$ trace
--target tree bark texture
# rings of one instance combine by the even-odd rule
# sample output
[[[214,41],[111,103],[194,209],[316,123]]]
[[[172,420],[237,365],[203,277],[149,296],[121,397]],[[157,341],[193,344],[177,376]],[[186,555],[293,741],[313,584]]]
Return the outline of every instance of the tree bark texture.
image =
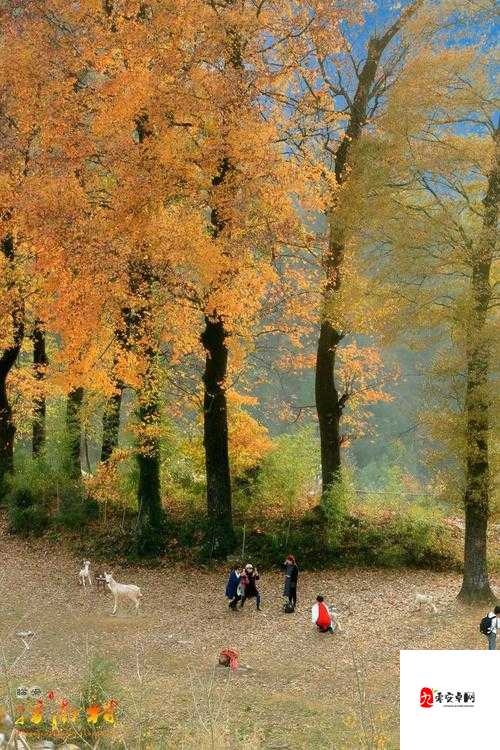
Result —
[[[0,356],[0,500],[6,491],[5,481],[7,477],[14,469],[14,442],[16,429],[13,417],[12,408],[8,397],[7,384],[8,377],[19,355],[24,336],[25,322],[24,304],[20,296],[15,293],[14,283],[9,288],[14,295],[11,309],[12,331],[12,339],[10,345],[3,350]],[[8,267],[14,265],[15,253],[14,238],[8,234],[2,241],[0,249],[6,259]]]
[[[46,440],[46,402],[45,395],[41,394],[34,399],[33,410],[32,439],[32,453],[34,457],[39,456],[44,451]],[[32,335],[33,349],[33,367],[36,380],[41,384],[45,377],[45,369],[48,363],[46,348],[45,334],[41,321],[36,321]]]

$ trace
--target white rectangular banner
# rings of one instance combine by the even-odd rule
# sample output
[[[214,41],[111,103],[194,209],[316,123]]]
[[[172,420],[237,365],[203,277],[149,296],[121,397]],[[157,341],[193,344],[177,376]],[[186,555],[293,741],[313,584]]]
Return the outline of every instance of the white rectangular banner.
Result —
[[[400,750],[442,750],[447,747],[456,750],[472,750],[483,745],[489,748],[500,747],[500,651],[456,650],[409,650],[400,652]]]

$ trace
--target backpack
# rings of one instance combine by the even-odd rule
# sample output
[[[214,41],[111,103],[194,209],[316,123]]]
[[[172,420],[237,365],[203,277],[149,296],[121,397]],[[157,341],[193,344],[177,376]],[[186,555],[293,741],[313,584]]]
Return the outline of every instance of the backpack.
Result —
[[[491,631],[493,618],[488,615],[484,617],[483,617],[479,625],[479,631],[484,635],[489,635]]]

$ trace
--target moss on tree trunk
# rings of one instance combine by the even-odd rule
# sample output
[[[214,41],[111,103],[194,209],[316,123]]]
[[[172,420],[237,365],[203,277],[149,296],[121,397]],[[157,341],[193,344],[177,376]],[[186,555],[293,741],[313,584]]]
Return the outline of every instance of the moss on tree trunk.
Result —
[[[495,133],[495,151],[494,162],[489,175],[487,191],[483,201],[484,210],[482,232],[472,252],[471,262],[472,268],[470,287],[470,310],[467,329],[467,350],[466,413],[466,448],[465,523],[464,576],[459,598],[466,601],[486,601],[494,598],[488,579],[487,564],[487,532],[490,494],[489,441],[490,405],[489,390],[491,343],[487,327],[487,321],[492,292],[490,276],[497,231],[498,215],[498,202],[500,187],[500,132],[498,128]]]

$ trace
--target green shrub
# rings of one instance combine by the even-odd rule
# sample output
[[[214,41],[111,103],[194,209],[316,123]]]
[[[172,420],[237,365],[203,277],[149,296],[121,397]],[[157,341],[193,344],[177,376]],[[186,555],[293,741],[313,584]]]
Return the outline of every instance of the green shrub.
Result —
[[[253,560],[260,566],[274,567],[281,566],[285,557],[291,553],[297,556],[302,568],[319,569],[327,567],[333,562],[334,556],[329,546],[325,542],[325,521],[323,513],[314,508],[299,517],[284,519],[268,520],[263,526],[252,523],[246,523],[244,531],[242,527],[236,527],[237,547],[235,552],[238,556]],[[243,551],[243,531],[245,537],[244,554]]]
[[[331,552],[335,555],[341,555],[344,543],[344,539],[347,529],[348,510],[354,505],[355,499],[355,489],[351,478],[348,472],[344,471],[337,481],[333,482],[321,499],[321,509],[325,516],[326,530],[326,541]]]
[[[59,487],[57,497],[58,507],[53,521],[59,526],[71,531],[76,531],[85,527],[91,519],[97,518],[99,510],[97,502],[87,498],[83,488],[79,483],[68,479]]]
[[[263,459],[260,465],[247,474],[246,482],[235,487],[234,500],[236,514],[240,516],[273,514],[284,517],[300,514],[306,507],[304,500],[319,470],[319,459],[318,444],[314,428],[306,428],[296,433],[279,436],[275,439],[273,448]]]
[[[69,530],[74,531],[82,528],[98,514],[98,506],[96,502],[87,498],[82,484],[68,477],[58,465],[50,464],[43,455],[34,459],[30,456],[22,455],[16,458],[16,471],[9,481],[10,489],[7,498],[11,531],[15,533],[40,533],[52,523]]]
[[[274,567],[281,564],[286,554],[291,553],[296,556],[302,568],[317,569],[335,565],[345,566],[358,565],[384,567],[409,567],[443,569],[456,569],[460,568],[461,550],[439,511],[430,511],[417,505],[384,512],[376,509],[369,513],[358,514],[348,485],[338,487],[326,498],[322,509],[315,509],[304,514],[300,517],[286,520],[267,521],[262,527],[247,522],[245,537],[245,557],[251,559],[258,565]],[[238,531],[238,549],[236,553],[241,556],[242,542],[242,528]]]
[[[344,538],[341,559],[348,564],[364,564],[369,566],[394,567],[403,566],[423,568],[456,569],[460,566],[461,551],[439,512],[433,511],[416,505],[385,512],[374,511],[367,513],[365,508],[363,514],[358,517],[350,517]]]
[[[112,664],[108,661],[98,656],[94,655],[88,659],[86,674],[81,689],[81,704],[83,708],[94,704],[103,704],[109,695],[113,670]]]
[[[16,464],[16,471],[8,480],[6,500],[8,510],[9,528],[12,533],[27,534],[41,534],[49,524],[50,516],[50,500],[47,489],[51,482],[47,480],[48,469],[43,458],[20,461]]]
[[[22,484],[22,480],[17,480],[16,484],[10,490],[7,495],[9,530],[13,533],[28,535],[29,534],[40,535],[47,527],[49,523],[49,514],[43,498],[39,497],[28,484]]]
[[[138,558],[153,558],[157,557],[163,553],[165,548],[166,526],[164,514],[161,512],[158,524],[154,527],[150,521],[148,516],[136,524],[136,528],[135,545]]]

